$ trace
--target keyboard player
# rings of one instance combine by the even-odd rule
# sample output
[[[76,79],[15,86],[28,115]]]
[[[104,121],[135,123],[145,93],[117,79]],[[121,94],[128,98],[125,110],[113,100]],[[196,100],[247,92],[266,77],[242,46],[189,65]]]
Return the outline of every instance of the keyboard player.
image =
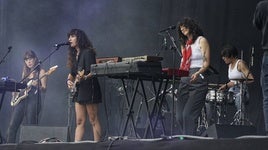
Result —
[[[197,120],[200,114],[202,109],[205,105],[205,98],[208,90],[206,78],[205,79],[204,74],[209,67],[210,63],[210,51],[209,44],[207,40],[203,35],[202,30],[196,22],[196,21],[190,18],[185,18],[180,22],[178,24],[178,34],[181,45],[181,51],[183,56],[181,62],[180,69],[189,70],[189,77],[181,77],[180,84],[178,90],[177,112],[176,114],[177,119],[180,129],[180,134],[189,135],[196,135],[197,124]]]

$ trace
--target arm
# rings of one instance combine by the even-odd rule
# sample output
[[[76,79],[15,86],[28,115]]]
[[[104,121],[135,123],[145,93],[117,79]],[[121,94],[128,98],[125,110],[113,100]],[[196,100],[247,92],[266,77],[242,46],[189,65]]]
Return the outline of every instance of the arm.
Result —
[[[254,78],[252,74],[246,64],[242,59],[238,64],[238,70],[241,71],[244,75],[246,79],[250,79],[251,80],[246,82],[248,83],[250,83],[254,82]]]
[[[45,75],[45,71],[46,70],[42,69],[40,71],[40,77],[44,76],[41,80],[41,84],[39,85],[41,85],[40,89],[43,91],[45,91],[47,87],[47,76]]]
[[[185,50],[183,46],[181,44],[180,48],[181,46],[181,52],[182,56],[184,52],[183,51]],[[183,56],[181,58],[180,67],[182,64],[183,60]]]
[[[75,79],[69,72],[67,79],[67,86],[70,90],[73,86],[73,84]]]
[[[41,69],[40,72],[39,77],[40,81],[40,85],[39,89],[43,91],[47,90],[46,89],[46,87],[47,77],[45,73],[46,73],[44,69]],[[36,80],[30,80],[32,81],[31,85],[37,87],[38,85],[38,79],[34,79]]]
[[[90,50],[88,50],[84,52],[84,59],[85,69],[84,67],[85,71],[84,80],[85,80],[92,77],[92,74],[90,73],[91,69],[91,65],[94,64],[96,64],[96,58],[94,52]]]

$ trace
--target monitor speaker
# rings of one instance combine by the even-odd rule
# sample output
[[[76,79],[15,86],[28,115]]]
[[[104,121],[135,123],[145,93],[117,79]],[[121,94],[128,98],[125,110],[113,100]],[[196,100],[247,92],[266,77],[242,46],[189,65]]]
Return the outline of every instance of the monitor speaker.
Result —
[[[54,141],[58,141],[69,142],[69,131],[68,127],[63,127],[45,126],[21,126],[19,141],[20,143],[26,141],[35,141],[37,142],[44,141],[44,139],[51,140],[49,139],[54,139]]]
[[[241,136],[252,135],[257,135],[256,128],[252,126],[238,125],[230,125],[218,124],[214,124],[209,127],[208,128],[202,135],[203,136],[217,138],[235,138]]]

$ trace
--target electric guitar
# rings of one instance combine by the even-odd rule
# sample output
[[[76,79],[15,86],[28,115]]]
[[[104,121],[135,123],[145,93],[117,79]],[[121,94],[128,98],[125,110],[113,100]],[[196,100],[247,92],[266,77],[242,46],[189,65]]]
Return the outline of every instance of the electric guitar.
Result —
[[[11,106],[15,106],[28,96],[28,92],[31,90],[32,86],[33,83],[35,79],[33,79],[27,82],[27,87],[24,89],[20,90],[20,92],[15,92],[17,93],[13,94],[11,102]],[[49,75],[53,73],[57,68],[58,66],[56,65],[52,67],[46,72],[45,73],[45,74],[38,79],[40,79],[44,78],[44,77]]]
[[[75,80],[71,88],[70,89],[70,99],[74,99],[72,98],[77,97],[78,87],[79,89],[79,82],[80,82],[76,77]],[[81,77],[85,76],[84,75],[84,70],[80,70],[82,71],[78,71],[78,75]]]

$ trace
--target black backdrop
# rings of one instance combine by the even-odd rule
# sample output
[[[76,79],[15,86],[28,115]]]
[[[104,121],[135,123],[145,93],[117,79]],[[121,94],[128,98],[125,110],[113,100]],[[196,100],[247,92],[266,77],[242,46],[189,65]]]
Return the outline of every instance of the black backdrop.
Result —
[[[8,76],[19,81],[22,65],[22,56],[25,51],[29,49],[35,50],[41,60],[47,56],[54,50],[53,45],[59,42],[63,42],[67,40],[66,33],[72,28],[82,28],[89,36],[97,50],[98,57],[118,56],[125,57],[145,55],[154,55],[158,53],[164,58],[163,63],[163,67],[172,67],[172,51],[161,49],[163,38],[157,34],[159,30],[175,24],[184,17],[191,17],[197,20],[203,29],[211,47],[211,60],[212,66],[220,72],[220,75],[211,78],[211,83],[225,83],[227,80],[227,67],[220,57],[220,47],[227,42],[236,45],[243,55],[243,59],[248,63],[250,58],[250,50],[253,45],[256,48],[254,65],[251,69],[255,77],[255,82],[249,86],[251,97],[247,112],[251,121],[257,128],[259,134],[263,134],[264,130],[262,110],[262,99],[259,81],[260,64],[261,60],[260,41],[260,33],[252,25],[253,14],[256,4],[259,0],[244,1],[242,0],[222,0],[218,1],[212,0],[114,0],[107,1],[103,0],[69,0],[65,1],[57,0],[49,0],[45,1],[37,0],[0,0],[0,57],[4,56],[8,46],[12,46],[12,50],[5,62],[0,65],[0,76]],[[48,84],[48,89],[45,96],[43,111],[41,115],[40,125],[49,126],[66,126],[68,122],[68,110],[69,104],[67,99],[68,93],[65,82],[68,71],[66,67],[67,47],[62,47],[45,62],[41,65],[47,69],[51,66],[57,64],[59,67],[57,71],[49,77]],[[100,106],[101,111],[100,114],[102,123],[104,127],[104,133],[107,135],[117,135],[119,131],[118,121],[120,123],[124,108],[122,97],[118,91],[119,85],[118,81],[105,78],[101,78],[102,88],[104,96],[104,101]],[[3,135],[5,135],[12,110],[10,103],[10,94],[7,94],[3,103],[2,109],[0,113],[0,128]],[[176,31],[170,32],[177,40]],[[176,60],[180,56],[176,53]],[[171,45],[169,39],[167,44]]]

